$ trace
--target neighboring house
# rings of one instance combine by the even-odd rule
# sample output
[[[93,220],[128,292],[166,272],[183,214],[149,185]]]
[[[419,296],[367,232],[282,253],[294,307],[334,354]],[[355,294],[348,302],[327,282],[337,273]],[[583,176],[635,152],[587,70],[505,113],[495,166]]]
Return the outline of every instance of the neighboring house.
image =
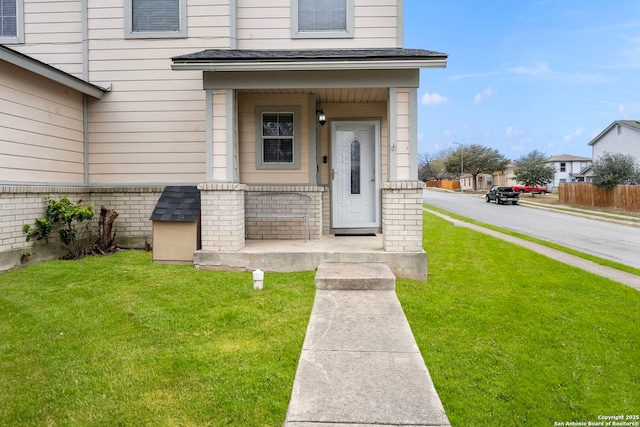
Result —
[[[494,184],[493,185],[494,178],[492,174],[488,174],[484,173],[486,174],[479,174],[476,178],[477,183],[476,186],[477,190],[489,190]]]
[[[490,185],[487,179],[487,183],[490,189],[492,185],[506,186],[511,186],[517,184],[514,174],[515,164],[514,162],[510,162],[505,170],[506,171],[498,172],[494,173]]]
[[[0,117],[2,230],[0,252],[14,256],[26,247],[21,227],[41,214],[43,196],[72,193],[97,205],[105,202],[120,212],[118,236],[141,242],[151,238],[151,213],[165,185],[197,185],[201,191],[201,250],[196,253],[196,264],[220,266],[220,259],[243,249],[246,239],[303,239],[307,233],[312,240],[338,233],[381,232],[384,252],[411,256],[426,266],[426,255],[422,249],[422,185],[417,179],[417,92],[421,68],[446,67],[446,54],[403,47],[403,0],[272,0],[150,1],[14,0],[0,27],[0,42],[6,45],[0,58]],[[301,209],[307,213],[304,228],[300,223]],[[273,195],[272,202],[263,203],[265,193]]]
[[[583,157],[564,154],[561,155],[553,156],[547,159],[547,163],[552,164],[556,171],[553,181],[550,185],[550,190],[559,188],[561,183],[581,182],[585,182],[585,172],[591,164],[591,159]]]
[[[587,144],[592,147],[592,155],[593,161],[597,161],[603,154],[608,153],[612,154],[617,153],[633,156],[636,160],[636,164],[640,164],[640,121],[632,120],[618,120],[609,125],[606,129]]]

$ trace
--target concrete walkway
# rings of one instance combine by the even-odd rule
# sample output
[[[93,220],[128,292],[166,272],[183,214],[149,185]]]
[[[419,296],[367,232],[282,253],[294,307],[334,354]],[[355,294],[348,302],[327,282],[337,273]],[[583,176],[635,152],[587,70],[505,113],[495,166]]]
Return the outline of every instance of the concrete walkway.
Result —
[[[318,268],[316,279],[317,292],[300,359],[284,427],[307,427],[423,426],[446,426],[450,425],[395,292],[395,278],[387,266],[381,263],[322,263]]]

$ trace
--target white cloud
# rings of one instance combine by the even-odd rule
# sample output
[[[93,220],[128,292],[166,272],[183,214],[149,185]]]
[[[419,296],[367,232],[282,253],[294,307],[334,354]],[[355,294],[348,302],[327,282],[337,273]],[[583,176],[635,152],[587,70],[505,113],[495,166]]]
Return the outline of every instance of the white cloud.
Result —
[[[509,72],[523,76],[540,79],[573,83],[583,83],[596,84],[607,83],[612,79],[609,76],[601,74],[569,73],[558,72],[554,70],[545,62],[537,62],[532,65],[523,65],[508,69]]]
[[[425,93],[422,97],[421,101],[422,105],[436,105],[443,104],[448,102],[447,98],[437,93],[429,94],[431,93]]]
[[[526,75],[531,76],[536,76],[536,77],[549,75],[553,73],[547,63],[543,62],[538,62],[531,66],[521,66],[509,69],[510,71],[516,74]]]
[[[474,103],[477,104],[481,103],[485,100],[489,98],[494,95],[495,91],[490,85],[489,87],[485,88],[482,92],[478,93],[474,96]]]
[[[632,108],[625,105],[620,105],[618,108],[618,112],[622,119],[630,119],[633,115],[633,110]]]
[[[584,132],[585,130],[584,128],[578,127],[576,130],[569,134],[565,135],[564,140],[565,142],[569,142],[576,138],[580,137]]]
[[[444,130],[446,131],[443,131],[443,135],[448,138],[450,138],[452,135],[453,134],[452,131],[448,130]]]
[[[471,74],[462,74],[453,76],[449,78],[449,80],[454,81],[460,80],[463,79],[473,79],[484,78],[495,75],[499,74],[500,73],[496,71],[492,71],[490,72]]]
[[[505,133],[508,138],[514,138],[519,136],[523,134],[523,131],[519,130],[516,129],[510,126],[506,129]]]

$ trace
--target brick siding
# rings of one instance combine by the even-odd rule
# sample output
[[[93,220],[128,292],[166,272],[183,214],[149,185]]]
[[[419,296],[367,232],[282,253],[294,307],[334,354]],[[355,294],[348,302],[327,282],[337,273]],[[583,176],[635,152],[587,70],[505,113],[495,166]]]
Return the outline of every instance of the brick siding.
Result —
[[[422,195],[423,183],[419,182],[409,181],[407,182],[389,182],[384,185],[382,193],[382,215],[383,245],[386,252],[417,252],[422,251],[422,206],[423,202]]]

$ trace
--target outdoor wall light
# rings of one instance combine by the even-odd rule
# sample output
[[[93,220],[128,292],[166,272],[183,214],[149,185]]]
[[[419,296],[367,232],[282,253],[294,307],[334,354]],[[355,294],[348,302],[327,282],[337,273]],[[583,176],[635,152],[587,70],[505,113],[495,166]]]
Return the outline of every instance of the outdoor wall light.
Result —
[[[321,126],[324,126],[326,123],[326,116],[322,109],[318,109],[320,110],[316,110],[317,116],[318,121]]]

